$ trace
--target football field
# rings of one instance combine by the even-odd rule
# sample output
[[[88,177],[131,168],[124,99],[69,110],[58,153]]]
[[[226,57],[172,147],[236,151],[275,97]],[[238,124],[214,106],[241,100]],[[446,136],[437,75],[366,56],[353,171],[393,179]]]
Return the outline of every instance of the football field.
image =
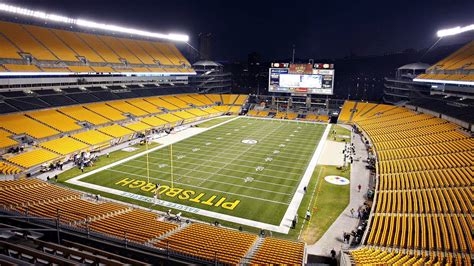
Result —
[[[121,196],[124,201],[143,201],[163,207],[183,211],[185,217],[187,212],[205,216],[258,227],[262,224],[277,226],[281,224],[284,216],[291,204],[298,204],[292,202],[303,177],[309,168],[310,162],[315,160],[316,150],[327,125],[292,121],[240,117],[223,122],[207,129],[201,128],[202,132],[173,144],[160,146],[149,151],[147,155],[142,153],[68,180],[70,183]],[[159,195],[157,200],[153,199],[155,194]],[[257,222],[252,224],[245,221]]]

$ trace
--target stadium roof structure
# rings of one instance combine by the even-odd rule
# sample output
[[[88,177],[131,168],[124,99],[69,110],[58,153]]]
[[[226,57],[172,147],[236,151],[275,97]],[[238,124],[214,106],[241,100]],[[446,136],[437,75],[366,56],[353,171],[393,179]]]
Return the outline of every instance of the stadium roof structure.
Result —
[[[87,28],[104,30],[111,32],[116,32],[146,37],[170,40],[180,42],[187,42],[190,37],[184,34],[170,33],[166,34],[125,27],[114,25],[106,24],[88,20],[77,18],[79,19],[69,18],[61,15],[46,13],[42,11],[26,9],[21,7],[4,4],[0,3],[0,11],[26,17],[30,17],[40,19],[46,21],[51,21],[65,24],[70,25],[74,25]]]
[[[416,63],[412,63],[404,65],[398,68],[400,70],[414,70],[427,69],[431,66],[429,65],[424,63],[418,62]]]
[[[213,67],[219,67],[223,65],[221,64],[213,61],[207,60],[203,60],[201,61],[196,62],[192,65],[194,66],[198,66]]]

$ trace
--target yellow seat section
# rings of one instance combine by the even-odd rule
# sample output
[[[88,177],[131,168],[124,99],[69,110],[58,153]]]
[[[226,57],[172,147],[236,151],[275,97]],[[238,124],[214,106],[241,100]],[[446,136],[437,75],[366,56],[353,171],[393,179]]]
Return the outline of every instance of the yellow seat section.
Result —
[[[136,122],[125,125],[124,126],[134,131],[138,132],[150,129],[153,127],[145,123],[139,121],[137,122]]]
[[[229,112],[233,114],[237,114],[240,113],[242,107],[240,106],[231,106],[228,111]]]
[[[152,97],[150,98],[145,98],[144,100],[156,106],[163,108],[165,108],[172,111],[175,110],[180,109],[180,108],[158,97]]]
[[[177,48],[175,45],[169,45],[168,43],[168,46],[172,53],[176,56],[180,63],[181,66],[183,63],[187,66],[191,66],[191,64],[189,62],[182,54]]]
[[[204,103],[204,105],[210,105],[214,104],[211,100],[204,95],[202,94],[193,94],[189,95],[189,96],[199,101],[200,102]]]
[[[206,108],[201,110],[203,111],[210,114],[215,114],[220,112],[220,111],[216,109],[211,107],[212,108]]]
[[[223,102],[221,96],[222,95],[216,94],[206,94],[205,96],[210,99],[213,104],[217,103],[218,102],[222,103]]]
[[[127,99],[126,102],[147,112],[152,114],[161,113],[162,111],[155,105],[148,102],[143,99]]]
[[[179,107],[180,108],[188,108],[189,106],[190,105],[182,100],[181,101],[178,97],[172,96],[162,96],[161,99],[167,101],[167,102]]]
[[[54,128],[59,131],[66,132],[81,129],[81,126],[77,124],[77,121],[55,110],[45,110],[43,111],[39,111],[31,112],[27,113],[27,115]]]
[[[155,61],[155,62],[159,62],[162,65],[171,65],[173,64],[158,48],[154,46],[152,42],[149,41],[133,40],[134,43],[137,44],[142,48],[143,48],[146,53],[152,57]],[[157,71],[160,72],[162,71]]]
[[[39,60],[59,60],[42,45],[33,38],[20,24],[5,22],[0,22],[0,32],[18,47],[20,48],[22,52],[29,53],[35,58]]]
[[[205,117],[209,114],[199,109],[195,108],[194,109],[190,109],[186,111],[196,116],[203,117]]]
[[[3,66],[8,70],[12,72],[41,72],[41,70],[37,67],[34,65],[26,65],[8,64],[4,64]]]
[[[69,47],[79,56],[86,58],[89,62],[103,63],[104,59],[102,58],[93,50],[81,39],[74,32],[70,32],[61,30],[50,30],[58,37]]]
[[[181,117],[181,118],[186,119],[195,118],[196,116],[191,113],[190,113],[186,111],[177,111],[179,112],[174,112],[173,115]]]
[[[79,121],[86,121],[94,125],[98,125],[110,122],[111,121],[81,106],[75,106],[71,107],[64,107],[57,110]]]
[[[146,117],[141,119],[141,122],[143,122],[151,126],[156,127],[164,125],[168,123],[168,122],[153,116],[151,117]]]
[[[127,118],[128,117],[123,116],[121,111],[118,110],[111,107],[104,103],[98,103],[94,104],[90,104],[83,106],[86,108],[103,116],[106,117],[111,120],[116,121],[123,120]]]
[[[128,113],[132,114],[136,116],[141,116],[146,115],[149,113],[135,106],[130,104],[125,101],[112,101],[107,103],[110,106],[114,107],[114,108],[119,110],[124,113]]]
[[[178,95],[175,97],[183,101],[189,103],[187,104],[192,104],[196,106],[205,106],[206,104],[198,100],[190,95]]]
[[[59,157],[60,156],[50,151],[43,149],[39,148],[41,149],[37,149],[29,151],[7,158],[6,160],[17,165],[21,166],[25,168],[29,168],[55,159]]]
[[[97,129],[99,131],[106,134],[111,136],[115,138],[117,138],[129,135],[134,133],[133,131],[120,125],[115,124],[113,125],[104,127]]]
[[[53,33],[49,29],[41,27],[25,25],[23,27],[30,33],[46,47],[55,55],[60,59],[64,61],[72,61],[76,62],[80,60],[78,60],[75,53],[68,47]]]
[[[100,40],[101,40],[109,47],[113,50],[115,54],[119,56],[119,58],[125,59],[128,63],[135,64],[144,64],[140,60],[127,49],[118,39],[114,37],[101,35],[97,35]]]
[[[62,155],[66,155],[75,152],[87,149],[90,146],[86,144],[74,139],[70,137],[62,137],[64,138],[60,138],[45,142],[41,143],[40,146],[44,148],[60,154]]]
[[[234,104],[234,103],[239,96],[240,95],[228,94],[222,94],[221,97],[222,95],[223,104],[229,105]]]
[[[183,119],[170,113],[165,114],[159,115],[157,117],[161,119],[169,122],[172,123],[180,121],[184,120]]]
[[[0,148],[4,148],[18,144],[18,142],[17,141],[10,138],[9,138],[12,134],[4,130],[0,129]]]
[[[0,57],[3,58],[15,59],[19,59],[23,58],[17,53],[19,52],[17,48],[10,43],[7,39],[0,35],[0,47],[3,49],[0,49]]]
[[[133,40],[129,39],[122,38],[118,38],[118,39],[129,51],[133,53],[133,55],[137,57],[142,62],[145,64],[151,64],[149,65],[155,64],[155,62],[154,58],[149,55],[144,49]]]
[[[84,41],[88,46],[102,58],[107,62],[112,63],[121,63],[117,54],[101,40],[98,36],[90,34],[80,33],[76,33],[78,37]]]
[[[105,134],[95,130],[90,130],[88,131],[82,132],[77,134],[71,135],[71,137],[91,145],[95,145],[103,143],[112,140],[112,137],[109,136]]]
[[[16,134],[21,134],[25,133],[35,138],[39,139],[59,134],[59,132],[30,118],[22,114],[16,114],[12,115],[0,116],[0,126]]]
[[[153,42],[153,46],[154,46],[170,61],[172,65],[181,65],[180,58],[177,57],[170,48],[172,45],[165,43],[157,42]]]
[[[235,100],[234,104],[239,105],[243,105],[246,101],[248,97],[247,95],[238,95],[237,99]]]
[[[12,175],[20,173],[22,170],[18,167],[8,163],[0,161],[0,174],[8,175]]]
[[[222,106],[218,106],[212,107],[215,109],[219,111],[220,112],[227,112],[229,110],[229,106],[223,105]]]

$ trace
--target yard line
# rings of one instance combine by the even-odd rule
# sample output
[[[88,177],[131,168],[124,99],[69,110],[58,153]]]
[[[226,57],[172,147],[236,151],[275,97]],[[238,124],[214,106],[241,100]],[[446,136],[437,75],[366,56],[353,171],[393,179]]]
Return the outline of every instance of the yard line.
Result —
[[[297,182],[298,180],[299,179],[279,177],[272,175],[267,175],[256,172],[248,172],[239,170],[231,169],[227,169],[227,170],[246,174],[254,176],[265,177],[271,178],[274,179],[280,179],[289,181],[293,181]],[[192,171],[201,172],[207,174],[213,174],[211,173],[206,171],[200,170],[194,170]],[[221,169],[222,169],[222,167],[218,167],[207,165],[206,167]],[[179,169],[188,170],[188,168],[179,167],[175,167],[173,168]],[[293,175],[300,176],[300,174],[292,173],[286,173],[288,177],[289,174]],[[159,165],[159,163],[154,163],[150,162],[149,164],[155,165]],[[133,161],[137,161],[145,163],[146,161],[139,160],[135,160]],[[220,174],[218,175],[225,176],[229,176],[225,174]],[[196,163],[190,163],[186,162],[186,164],[192,164],[194,165]],[[165,160],[167,159],[163,159],[161,160]],[[291,186],[292,188],[295,186]],[[168,173],[169,175],[169,172],[165,172]],[[200,165],[202,164],[197,164]]]
[[[209,188],[205,188],[198,186],[176,182],[176,184],[179,184],[195,188],[203,189],[231,195],[249,198],[264,201],[282,205],[288,206],[288,204],[283,202],[270,200],[246,195],[223,191],[218,190]],[[148,178],[146,176],[130,173],[116,170],[108,169],[103,170],[105,171],[109,171],[116,172],[128,175],[140,177],[144,178]],[[168,181],[162,179],[149,177],[151,179],[159,181]]]
[[[256,139],[258,142],[257,144],[253,145],[257,148],[262,148],[271,147],[278,148],[279,143],[280,144],[284,144],[288,146],[292,146],[296,149],[304,151],[311,151],[314,149],[307,148],[308,144],[312,144],[307,142],[300,144],[296,144],[292,141],[285,141],[285,139],[283,139],[272,144],[267,143],[267,141],[264,142],[260,140]],[[205,142],[212,142],[208,140],[204,140],[202,141],[188,141],[178,144],[180,145],[185,146],[189,146],[202,145],[204,141]],[[212,146],[217,147],[225,147],[227,143],[224,143],[222,140],[217,142],[214,141]],[[248,145],[249,144],[244,144],[239,141],[238,140],[238,144],[244,145]],[[251,137],[244,137],[241,139],[246,139]],[[314,145],[318,144],[314,141]]]
[[[186,173],[183,175],[183,176],[188,174],[194,171],[196,169],[192,169],[190,170]],[[213,156],[211,157],[213,158],[217,157],[217,156],[221,153],[217,153]],[[211,162],[214,160],[210,159],[207,159],[206,162]],[[182,178],[179,178],[175,181],[178,181]],[[234,144],[230,146],[234,146],[237,144]],[[201,166],[196,167],[198,168]]]
[[[258,180],[255,180],[251,182],[253,182],[267,184],[283,187],[294,188],[294,186],[285,185],[277,183],[271,182],[262,181]],[[236,176],[224,174],[217,174],[220,176],[228,177],[230,178],[242,180],[242,176]],[[272,176],[273,179],[280,179],[294,182],[298,182],[298,180],[294,179],[287,178],[281,177],[274,177]],[[168,172],[158,170],[155,168],[149,170],[152,171],[159,173],[168,174],[170,173]],[[194,170],[194,172],[199,172],[205,174],[213,174],[211,173],[206,171],[200,170]],[[179,169],[188,170],[188,168],[180,167],[174,167],[172,168]],[[127,164],[116,165],[118,166],[128,166],[132,167],[131,165]],[[218,167],[208,166],[212,168],[216,168]],[[159,165],[156,163],[151,163],[149,164],[154,164]],[[146,161],[138,161],[143,163]],[[144,167],[140,167],[141,170]],[[176,174],[179,175],[183,175],[181,174]],[[138,166],[133,166],[136,167]]]
[[[234,161],[235,161],[235,159],[245,154],[246,152],[247,151],[252,148],[251,144],[250,147],[245,151],[241,153],[232,160],[231,160],[226,164],[222,167],[224,168],[228,165]],[[214,173],[214,174],[207,177],[206,180],[205,180],[198,184],[201,185],[205,182],[205,181],[209,179],[220,171],[222,170],[219,170]],[[281,128],[281,124],[279,127],[276,127],[271,131],[274,132],[279,129]],[[265,139],[264,137],[262,140]]]
[[[293,194],[287,193],[286,193],[270,190],[263,189],[252,187],[237,185],[233,183],[232,186],[242,187],[252,189],[266,192],[279,194],[284,195],[291,195]],[[188,177],[192,179],[203,180],[204,178],[193,176],[189,175],[189,172],[187,177]],[[141,167],[139,167],[131,165],[122,165],[124,166],[132,168],[140,169],[144,169]],[[219,181],[207,180],[210,182],[218,183],[222,184],[226,184],[228,185],[229,183]],[[150,171],[160,173],[168,173],[158,170],[154,169],[150,169]],[[240,178],[239,178],[240,180],[242,179]],[[121,170],[116,170],[119,171]],[[275,185],[277,184],[272,184]]]
[[[209,157],[209,155],[205,154],[197,153],[191,152],[193,153],[187,153],[179,152],[179,154],[192,155],[198,156],[196,157],[190,156],[186,156],[187,159],[190,159],[198,161],[203,161],[208,162],[208,160],[204,159],[200,159],[203,157]],[[298,170],[304,171],[302,170],[305,170],[300,167],[293,167],[289,166],[277,165],[279,167]],[[255,169],[256,166],[252,166],[238,163],[240,164],[232,164],[242,167]],[[254,163],[257,163],[254,161],[239,159],[235,161]],[[222,162],[217,159],[218,160],[214,160],[211,162],[216,163],[224,164],[227,162]],[[223,160],[229,159],[233,159],[228,157],[220,156],[219,159],[225,159]],[[149,158],[156,159],[163,159],[159,157],[149,156]],[[252,157],[261,159],[263,157]],[[274,166],[275,165],[270,164],[268,167]],[[200,164],[194,164],[197,165],[202,165]]]
[[[228,137],[235,138],[236,136],[239,138],[250,138],[249,136],[251,135],[258,139],[259,138],[263,138],[266,136],[264,135],[260,136],[253,134],[237,134],[235,133],[230,135],[222,134],[215,134],[217,132],[212,132],[215,133],[211,135],[207,135],[202,141],[205,141],[215,136],[217,137],[221,137],[225,138],[226,136]],[[314,139],[308,137],[308,138],[300,136],[297,136],[293,134],[293,139],[291,142],[295,145],[307,145],[308,141],[314,141]],[[268,144],[273,144],[280,143],[286,138],[290,138],[291,132],[290,134],[290,131],[288,135],[280,136],[271,136],[273,139],[266,140],[265,142]],[[195,142],[196,140],[200,141],[202,140],[198,140],[201,138],[193,138],[193,140],[189,139],[184,142]],[[307,134],[313,136],[317,134],[315,133],[310,133],[312,134]],[[228,133],[233,133],[231,132],[225,132]]]
[[[247,151],[246,153],[256,154],[262,156],[263,156],[269,153],[265,152]],[[196,145],[190,145],[182,143],[181,142],[177,148],[179,149],[174,149],[178,152],[180,152],[179,148],[181,148],[179,146],[196,147]],[[301,155],[301,152],[293,153],[286,151],[282,152],[279,154],[284,153],[290,155]],[[285,148],[290,147],[288,148],[295,149],[299,149],[296,147],[287,145],[288,144],[283,143],[285,141],[279,142],[281,145],[281,143],[285,144],[287,146],[283,148]],[[281,150],[282,148],[283,147],[278,147],[278,145],[276,145],[275,147],[274,145],[274,150]],[[283,158],[290,159],[290,160],[294,159],[294,157],[280,156]],[[223,149],[223,153],[228,150],[230,149]],[[256,149],[258,145],[248,145],[251,146],[255,146]],[[229,145],[225,146],[225,144],[220,146],[226,147]],[[233,153],[231,150],[231,154],[236,154],[234,153]],[[200,144],[196,144],[198,145],[202,145],[202,143]],[[316,143],[313,145],[316,146]],[[212,146],[216,146],[218,145],[214,145]],[[308,145],[308,144],[309,143],[305,144]],[[253,148],[255,147],[250,147]]]

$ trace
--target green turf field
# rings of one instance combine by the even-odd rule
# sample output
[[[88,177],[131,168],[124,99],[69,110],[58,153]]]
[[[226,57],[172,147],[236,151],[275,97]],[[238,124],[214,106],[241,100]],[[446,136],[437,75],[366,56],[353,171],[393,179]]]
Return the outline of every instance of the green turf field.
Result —
[[[130,201],[130,195],[140,195],[152,198],[156,183],[161,184],[159,192],[161,200],[213,212],[252,220],[268,224],[279,225],[326,127],[322,124],[257,119],[241,117],[179,142],[172,145],[173,159],[173,188],[171,188],[171,147],[167,146],[148,153],[150,183],[147,182],[146,155],[122,163],[80,179],[80,181],[130,193],[127,198],[123,197],[123,201]],[[257,144],[248,144],[255,140]]]

